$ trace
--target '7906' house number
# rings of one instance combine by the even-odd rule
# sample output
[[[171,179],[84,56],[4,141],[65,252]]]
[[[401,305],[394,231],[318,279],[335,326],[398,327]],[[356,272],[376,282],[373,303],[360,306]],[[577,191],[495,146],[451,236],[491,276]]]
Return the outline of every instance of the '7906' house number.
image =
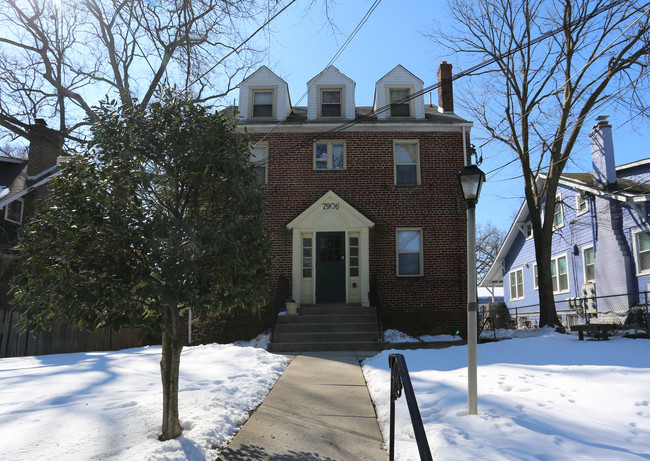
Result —
[[[338,210],[340,206],[339,203],[336,203],[330,202],[328,203],[323,203],[323,210]]]

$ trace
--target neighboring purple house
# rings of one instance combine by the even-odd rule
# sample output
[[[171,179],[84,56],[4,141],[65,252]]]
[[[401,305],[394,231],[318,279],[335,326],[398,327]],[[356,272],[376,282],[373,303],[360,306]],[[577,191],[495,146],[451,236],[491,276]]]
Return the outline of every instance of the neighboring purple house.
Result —
[[[558,315],[566,326],[585,321],[579,318],[581,311],[578,298],[585,300],[584,306],[589,317],[609,321],[623,321],[629,308],[644,300],[646,296],[637,294],[650,289],[650,228],[646,203],[650,200],[650,158],[615,167],[611,125],[605,119],[599,121],[590,135],[593,167],[593,173],[563,173],[559,184],[556,199],[555,228],[552,244],[552,277]],[[517,314],[520,326],[537,320],[538,316],[526,314],[538,311],[537,267],[528,208],[524,202],[492,266],[479,286],[503,286],[505,301],[513,316]],[[542,184],[545,177],[538,178],[538,186]],[[605,298],[601,296],[622,295]]]

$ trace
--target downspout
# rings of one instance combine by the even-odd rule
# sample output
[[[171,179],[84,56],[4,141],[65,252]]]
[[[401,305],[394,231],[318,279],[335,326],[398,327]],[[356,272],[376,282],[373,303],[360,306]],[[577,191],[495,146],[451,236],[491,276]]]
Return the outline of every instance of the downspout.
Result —
[[[465,127],[463,124],[462,128],[462,132],[463,150],[463,156],[464,166],[468,165],[466,140],[466,136]]]

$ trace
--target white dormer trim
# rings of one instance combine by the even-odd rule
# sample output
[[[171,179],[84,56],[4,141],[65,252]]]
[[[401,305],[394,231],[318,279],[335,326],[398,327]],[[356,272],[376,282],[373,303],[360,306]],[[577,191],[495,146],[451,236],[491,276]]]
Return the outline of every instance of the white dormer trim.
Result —
[[[308,91],[308,99],[307,116],[308,120],[329,119],[347,119],[351,120],[355,118],[355,91],[356,83],[344,74],[339,71],[335,66],[329,66],[313,78],[307,83]],[[340,91],[341,116],[337,117],[332,117],[324,116],[322,110],[322,99],[323,91],[336,91]]]
[[[411,94],[423,90],[423,81],[417,77],[401,65],[398,65],[377,81],[375,88],[374,105],[373,109],[376,110],[384,107],[390,104],[390,98],[391,90],[406,90]],[[420,95],[409,101],[409,116],[392,116],[390,109],[377,114],[377,120],[425,119],[424,102],[424,95]]]
[[[276,121],[285,119],[291,113],[291,105],[289,93],[288,84],[282,79],[265,66],[262,66],[239,84],[239,118],[243,120],[271,120]],[[272,95],[272,109],[270,117],[253,117],[253,100],[255,92],[270,92]]]

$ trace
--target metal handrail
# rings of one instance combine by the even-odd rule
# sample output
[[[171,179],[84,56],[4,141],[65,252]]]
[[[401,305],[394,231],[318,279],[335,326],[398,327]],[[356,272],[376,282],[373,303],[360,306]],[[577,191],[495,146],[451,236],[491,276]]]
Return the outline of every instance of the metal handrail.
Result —
[[[395,420],[395,401],[401,396],[403,388],[408,407],[421,461],[432,461],[432,457],[424,428],[404,356],[401,354],[389,354],[389,364],[391,371],[390,414],[390,434],[389,457],[390,461],[394,461]]]
[[[274,297],[271,302],[270,306],[272,319],[271,336],[271,342],[273,342],[275,333],[278,316],[281,308],[285,303],[289,297],[289,281],[284,275],[280,275],[277,283]]]
[[[371,278],[369,295],[369,299],[371,306],[374,306],[376,311],[378,334],[379,335],[378,339],[381,344],[384,340],[383,327],[381,319],[381,304],[379,288],[379,283],[377,274],[373,274]]]

